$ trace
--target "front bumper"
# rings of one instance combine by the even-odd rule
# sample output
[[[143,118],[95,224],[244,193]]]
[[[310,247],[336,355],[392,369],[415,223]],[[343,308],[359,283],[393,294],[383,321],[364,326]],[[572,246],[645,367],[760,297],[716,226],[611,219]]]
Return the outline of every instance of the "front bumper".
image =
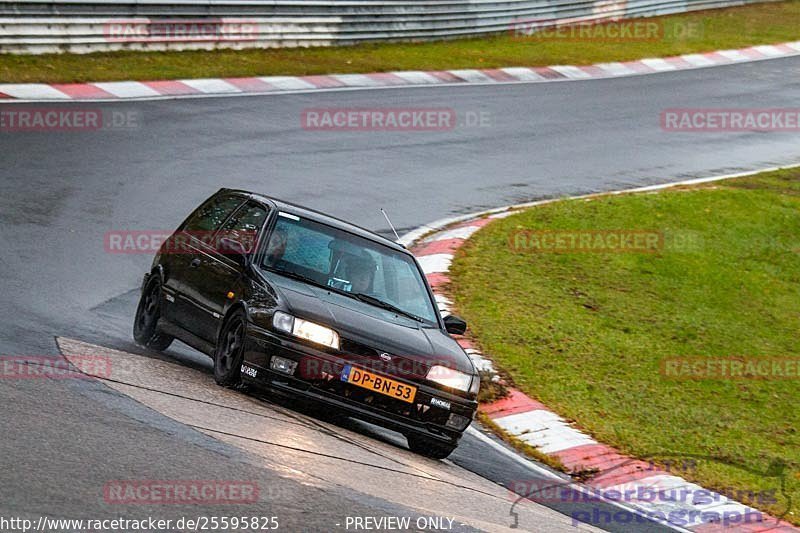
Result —
[[[269,331],[249,324],[245,351],[245,364],[256,371],[255,376],[242,372],[241,377],[244,382],[254,386],[266,388],[333,407],[345,415],[365,420],[406,434],[415,433],[446,443],[455,444],[474,417],[478,402],[464,398],[417,381],[408,380],[393,374],[383,374],[397,381],[416,387],[417,392],[412,404],[344,382],[340,378],[344,365],[351,364],[357,367],[361,366],[357,360],[347,360],[333,354],[317,350],[305,344],[279,337]],[[298,362],[294,375],[290,375],[270,369],[270,359],[276,356]],[[310,367],[319,371],[310,373],[303,370]],[[449,403],[449,408],[442,407],[442,401]],[[381,373],[370,366],[369,371]],[[433,398],[439,399],[435,404],[430,403]]]

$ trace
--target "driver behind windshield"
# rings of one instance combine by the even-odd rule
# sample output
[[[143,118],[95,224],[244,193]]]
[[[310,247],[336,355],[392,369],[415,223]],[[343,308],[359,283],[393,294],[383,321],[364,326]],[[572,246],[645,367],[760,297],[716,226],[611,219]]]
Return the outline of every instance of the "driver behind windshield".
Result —
[[[351,292],[358,294],[359,293],[367,294],[372,292],[372,286],[376,269],[376,264],[366,251],[359,256],[352,255],[347,258],[346,271],[347,277],[351,285]]]

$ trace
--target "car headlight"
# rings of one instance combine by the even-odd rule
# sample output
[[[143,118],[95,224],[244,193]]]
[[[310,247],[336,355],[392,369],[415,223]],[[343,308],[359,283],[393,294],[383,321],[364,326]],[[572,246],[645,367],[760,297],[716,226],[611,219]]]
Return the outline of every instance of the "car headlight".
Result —
[[[434,365],[429,370],[426,377],[429,380],[450,388],[465,392],[469,392],[472,379],[472,375],[468,374],[440,365]]]
[[[318,344],[338,350],[340,345],[338,333],[332,329],[313,322],[298,318],[281,311],[276,311],[273,316],[273,327],[278,330],[309,341]]]
[[[479,392],[480,392],[481,378],[479,375],[474,375],[472,379],[472,383],[470,388],[469,393],[474,396],[478,396]]]

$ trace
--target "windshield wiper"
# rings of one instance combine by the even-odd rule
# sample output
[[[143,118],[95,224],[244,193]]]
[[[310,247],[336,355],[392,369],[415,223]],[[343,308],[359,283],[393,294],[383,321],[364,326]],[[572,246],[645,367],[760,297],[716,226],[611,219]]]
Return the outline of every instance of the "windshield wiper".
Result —
[[[367,303],[389,310],[407,317],[425,324],[426,320],[418,316],[408,312],[387,302],[363,293],[349,293],[354,297]]]
[[[332,288],[323,284],[315,279],[293,271],[270,267],[263,267],[269,271],[275,273],[279,275],[301,281],[317,286],[330,290]]]
[[[426,320],[418,316],[408,312],[387,302],[363,293],[353,293],[328,286],[308,276],[295,272],[287,270],[270,267],[263,267],[267,270],[276,274],[314,285],[336,293],[356,299],[396,313],[425,324]]]
[[[355,298],[357,297],[351,293],[345,291],[322,283],[315,279],[293,271],[269,267],[263,267],[268,271],[290,278],[317,286],[331,292]]]

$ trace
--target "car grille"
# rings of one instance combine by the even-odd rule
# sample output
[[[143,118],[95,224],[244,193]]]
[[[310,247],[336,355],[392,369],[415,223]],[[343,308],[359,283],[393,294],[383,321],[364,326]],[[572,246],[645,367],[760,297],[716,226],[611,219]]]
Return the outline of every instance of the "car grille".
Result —
[[[340,347],[340,350],[346,353],[363,357],[378,358],[381,352],[363,344],[347,339],[342,339]]]
[[[364,366],[368,369],[377,372],[413,380],[423,378],[427,373],[429,366],[427,362],[418,358],[412,358],[395,354],[389,354],[391,359],[385,360],[380,357],[385,352],[351,340],[343,339],[341,343],[341,350],[345,359],[354,364]]]

